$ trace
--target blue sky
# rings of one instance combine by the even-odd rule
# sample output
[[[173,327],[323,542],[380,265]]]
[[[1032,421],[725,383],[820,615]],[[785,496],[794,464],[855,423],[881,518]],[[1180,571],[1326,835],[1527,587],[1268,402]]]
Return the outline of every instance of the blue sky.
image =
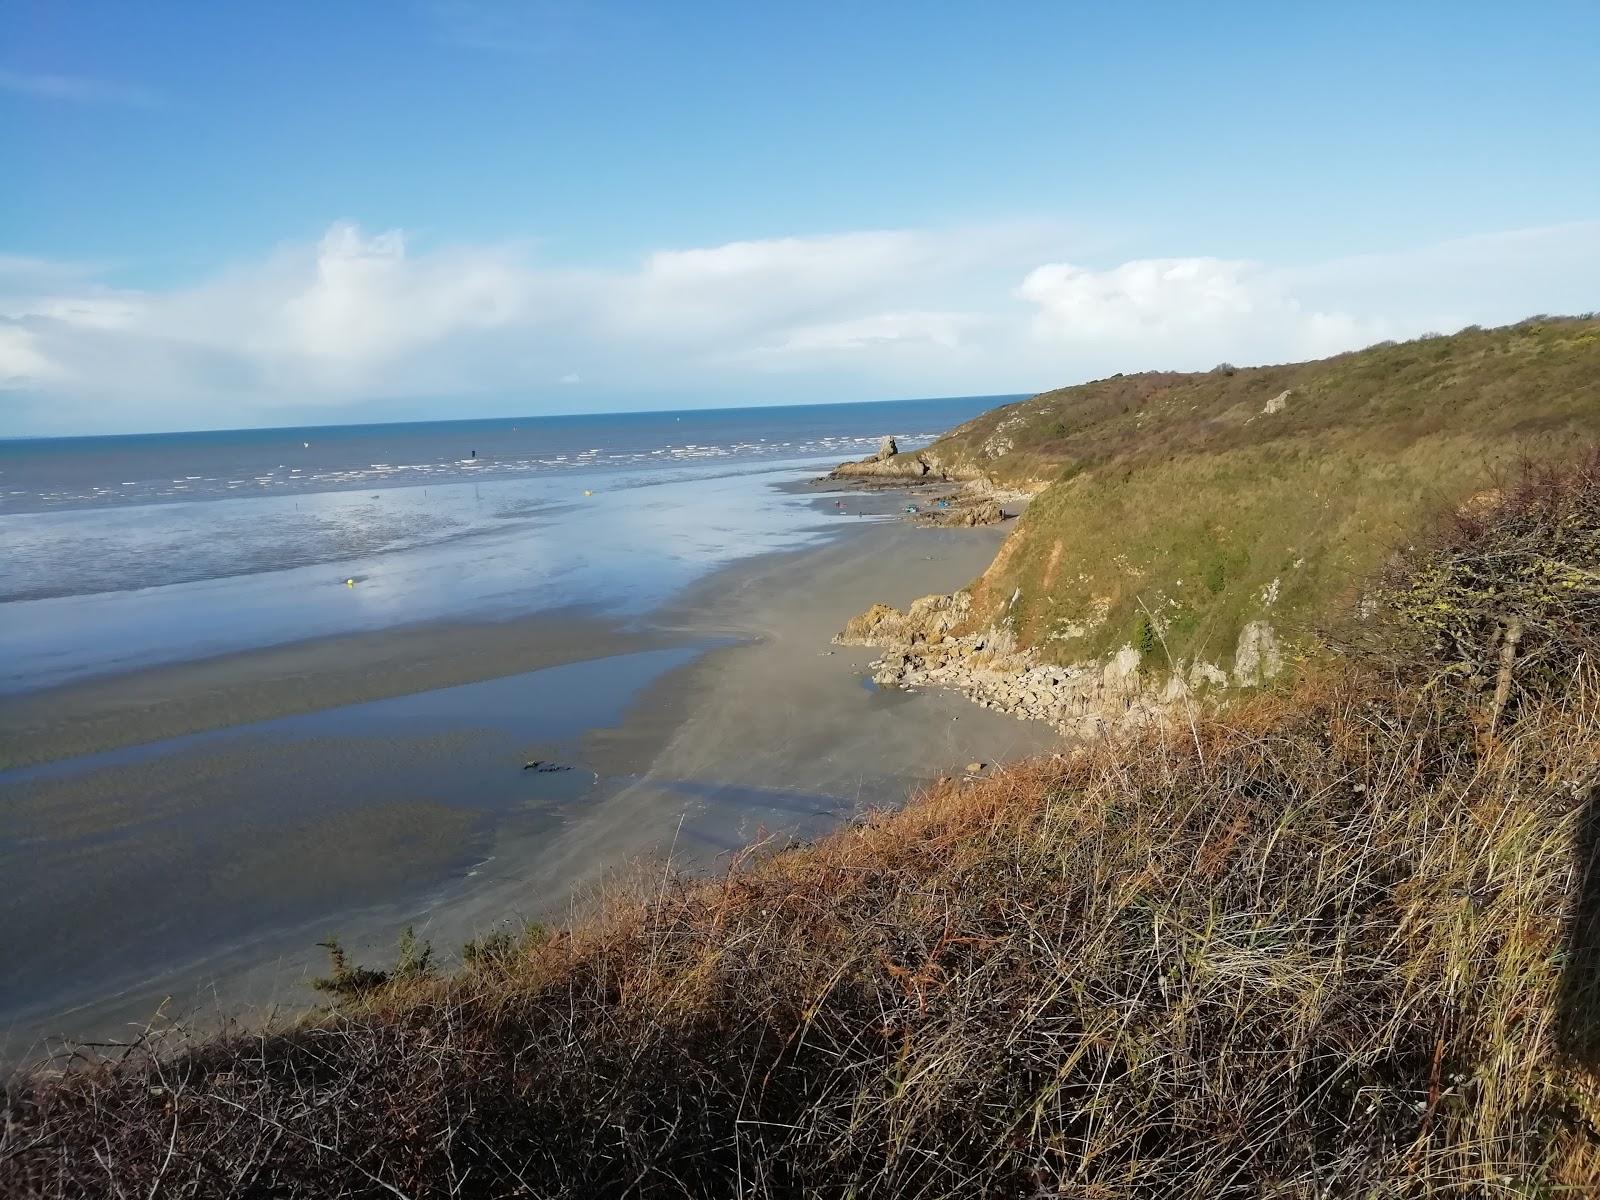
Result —
[[[1516,11],[1502,4],[1268,5],[875,5],[379,3],[231,5],[0,2],[0,349],[0,433],[64,432],[1033,390],[1117,370],[1301,357],[1447,325],[1600,307],[1600,17],[1591,1]]]

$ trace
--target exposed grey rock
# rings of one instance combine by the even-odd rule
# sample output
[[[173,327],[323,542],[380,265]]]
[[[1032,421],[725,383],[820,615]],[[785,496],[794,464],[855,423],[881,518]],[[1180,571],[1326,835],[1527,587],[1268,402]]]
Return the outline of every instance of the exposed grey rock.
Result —
[[[1141,659],[1140,651],[1129,645],[1125,645],[1105,663],[1102,672],[1103,685],[1108,692],[1122,692],[1138,687],[1137,674]]]
[[[961,691],[982,708],[1046,722],[1070,736],[1084,737],[1145,724],[1192,704],[1200,692],[1229,685],[1229,676],[1209,662],[1177,663],[1170,673],[1143,672],[1140,651],[1127,644],[1105,660],[1067,665],[1040,664],[1032,648],[1018,647],[1015,630],[1003,625],[957,633],[972,612],[968,593],[921,597],[903,612],[881,603],[855,618],[835,640],[883,647],[884,654],[870,666],[879,685],[906,688],[939,686]],[[1272,628],[1264,621],[1256,621],[1241,634],[1234,677],[1241,685],[1254,686],[1280,673],[1284,661]]]
[[[958,501],[943,509],[929,508],[917,514],[916,524],[944,527],[974,527],[998,523],[1004,520],[1006,515],[997,501],[986,499]]]
[[[890,435],[881,439],[876,453],[862,460],[842,463],[831,472],[827,478],[870,478],[891,479],[898,478],[921,479],[939,472],[937,460],[926,452],[908,455],[900,453],[895,439]]]
[[[1241,632],[1235,655],[1234,682],[1240,686],[1258,686],[1276,676],[1282,669],[1282,656],[1273,630],[1267,622],[1258,619],[1246,625]]]

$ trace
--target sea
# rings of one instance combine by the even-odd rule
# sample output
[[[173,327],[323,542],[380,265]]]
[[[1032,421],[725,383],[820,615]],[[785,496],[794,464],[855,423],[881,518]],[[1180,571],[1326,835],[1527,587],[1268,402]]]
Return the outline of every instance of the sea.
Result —
[[[742,842],[752,829],[826,829],[845,800],[890,801],[909,785],[893,767],[856,780],[844,801],[775,776],[753,791],[716,764],[637,796],[621,833],[606,824],[611,800],[644,785],[633,767],[590,751],[618,733],[646,691],[722,643],[696,633],[651,634],[653,613],[714,570],[760,554],[801,549],[892,514],[892,502],[810,492],[804,482],[892,437],[911,450],[1009,397],[0,441],[0,880],[0,1064],[28,1059],[54,1037],[118,1040],[146,1022],[310,1003],[304,980],[330,930],[361,955],[381,957],[410,924],[446,949],[560,890],[560,884],[670,832],[679,857]],[[646,636],[537,669],[352,702],[306,695],[304,709],[262,719],[232,708],[254,678],[228,655],[297,643],[339,662],[334,638],[419,626],[498,621],[541,614],[540,632],[601,626]],[[141,733],[140,711],[197,694],[212,697],[218,722],[171,735]],[[90,749],[40,749],[25,732],[42,708],[70,748],[78,712]],[[204,659],[193,694],[172,673],[116,674]],[[529,755],[560,765],[552,773],[521,769]],[[979,738],[976,716],[953,728]]]
[[[307,639],[443,619],[488,619],[578,605],[606,613],[644,612],[707,571],[749,555],[801,546],[823,535],[816,509],[773,486],[872,451],[885,434],[912,449],[1010,397],[988,397],[89,437],[0,439],[0,694],[17,694],[120,671]]]

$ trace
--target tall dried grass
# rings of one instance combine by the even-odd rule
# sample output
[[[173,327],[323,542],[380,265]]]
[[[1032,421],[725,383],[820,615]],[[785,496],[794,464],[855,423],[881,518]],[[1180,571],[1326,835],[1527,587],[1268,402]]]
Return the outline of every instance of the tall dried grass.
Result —
[[[456,975],[404,977],[298,1027],[20,1081],[7,1098],[0,1144],[0,1192],[7,1196],[773,1196],[1372,1197],[1580,1195],[1600,1191],[1595,836],[1600,779],[1600,628],[1586,616],[1559,670],[1541,668],[1485,737],[1481,691],[1420,686],[1415,675],[1347,661],[1280,695],[934,791],[801,850],[749,854],[717,882],[667,879],[612,898],[591,923],[481,953]],[[1566,562],[1600,594],[1599,561]],[[1580,469],[1553,486],[1593,488]]]

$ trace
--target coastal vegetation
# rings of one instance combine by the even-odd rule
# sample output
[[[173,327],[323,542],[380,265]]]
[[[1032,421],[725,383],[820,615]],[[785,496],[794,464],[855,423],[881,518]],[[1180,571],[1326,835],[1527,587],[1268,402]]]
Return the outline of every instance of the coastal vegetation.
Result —
[[[1161,372],[1119,376],[1044,394],[985,413],[916,454],[844,465],[836,476],[963,482],[975,497],[1032,492],[1031,501],[989,569],[957,594],[920,598],[904,613],[878,604],[848,623],[837,640],[880,647],[874,678],[881,686],[953,688],[990,708],[1049,723],[1070,736],[1093,736],[1260,686],[1327,649],[1329,631],[1372,609],[1365,590],[1388,556],[1434,513],[1491,496],[1519,461],[1546,459],[1600,437],[1600,317],[1534,319],[1512,326],[1374,347],[1316,362],[1185,374]]]
[[[1600,454],[1572,444],[1595,421],[1600,324],[1590,318],[1465,333],[1313,364],[1107,381],[1001,410],[952,434],[933,453],[1004,485],[1053,476],[969,601],[993,627],[1003,595],[1032,646],[1073,606],[1109,593],[1104,626],[1080,646],[1183,658],[1253,612],[1248,599],[1277,578],[1276,613],[1317,649],[1286,661],[1279,687],[1240,694],[1227,707],[1191,705],[1049,757],[935,785],[897,811],[875,813],[807,847],[747,849],[718,880],[643,873],[602,893],[585,921],[494,936],[446,971],[413,938],[389,971],[334,960],[327,1007],[286,1028],[219,1035],[168,1052],[144,1042],[104,1062],[36,1070],[10,1083],[0,1124],[0,1193],[9,1196],[455,1196],[1256,1197],[1567,1196],[1600,1189]],[[1196,593],[1187,630],[1151,590],[1170,575]]]
[[[1004,554],[974,588],[970,626],[1001,620],[1041,662],[1062,664],[1102,658],[1125,645],[1143,643],[1147,669],[1205,660],[1230,668],[1241,634],[1252,621],[1268,621],[1286,643],[1305,646],[1359,604],[1358,590],[1392,548],[1431,513],[1486,489],[1524,457],[1543,458],[1600,436],[1600,317],[1550,318],[1382,345],[1320,361],[1189,374],[1158,372],[1119,376],[1046,393],[984,414],[936,442],[926,453],[947,473],[1037,492]]]

